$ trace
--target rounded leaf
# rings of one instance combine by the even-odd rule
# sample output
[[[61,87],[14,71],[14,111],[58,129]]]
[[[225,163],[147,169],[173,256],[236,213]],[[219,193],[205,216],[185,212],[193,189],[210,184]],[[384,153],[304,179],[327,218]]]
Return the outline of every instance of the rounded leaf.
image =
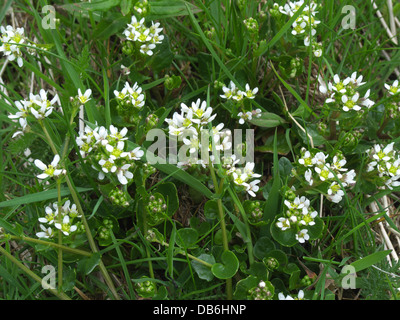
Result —
[[[216,263],[212,266],[211,270],[214,275],[215,276],[220,279],[227,279],[231,278],[237,273],[239,266],[239,261],[236,256],[233,252],[228,250],[229,251],[224,251],[221,256],[221,259],[222,263]]]

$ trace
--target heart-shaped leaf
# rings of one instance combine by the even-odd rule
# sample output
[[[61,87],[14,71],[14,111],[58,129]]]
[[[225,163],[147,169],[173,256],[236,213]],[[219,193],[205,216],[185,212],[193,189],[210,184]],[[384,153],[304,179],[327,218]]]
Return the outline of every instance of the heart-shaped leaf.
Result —
[[[224,251],[221,256],[221,259],[222,263],[216,263],[212,266],[211,270],[214,275],[215,276],[220,279],[227,279],[231,278],[237,273],[239,266],[239,261],[236,256],[233,252],[228,250],[229,251]]]

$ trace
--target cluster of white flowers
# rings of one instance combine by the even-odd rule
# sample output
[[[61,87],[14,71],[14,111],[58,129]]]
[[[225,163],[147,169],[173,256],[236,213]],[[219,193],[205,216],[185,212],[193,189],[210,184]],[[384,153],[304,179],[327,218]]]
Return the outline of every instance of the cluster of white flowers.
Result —
[[[41,160],[37,159],[34,162],[35,166],[44,172],[40,173],[37,177],[39,179],[45,179],[50,177],[53,178],[58,179],[61,175],[65,175],[66,174],[66,170],[61,168],[59,165],[60,159],[60,155],[56,154],[53,159],[50,165],[45,165]]]
[[[13,138],[20,134],[23,134],[28,128],[27,116],[32,115],[37,119],[41,120],[47,117],[53,112],[54,106],[59,100],[57,93],[52,100],[48,100],[46,91],[42,89],[39,94],[35,95],[31,93],[28,100],[15,101],[15,106],[17,107],[18,111],[14,114],[7,116],[11,119],[14,119],[14,121],[18,121],[23,131],[18,131],[14,133]]]
[[[375,104],[374,102],[369,99],[370,89],[368,89],[363,98],[357,90],[359,87],[365,84],[365,82],[362,82],[363,76],[361,75],[357,77],[357,72],[353,72],[351,76],[343,80],[340,79],[339,75],[335,74],[334,79],[333,77],[334,82],[328,82],[328,84],[324,83],[321,77],[318,77],[319,85],[320,83],[319,89],[321,93],[328,95],[328,97],[324,103],[336,103],[343,111],[347,112],[352,110],[357,111],[362,110],[362,107],[366,107],[368,109]]]
[[[316,34],[316,27],[321,21],[316,19],[317,10],[317,5],[314,1],[310,1],[309,5],[306,5],[302,12],[292,24],[292,35],[299,35],[304,37],[304,45],[308,47],[311,45],[315,56],[318,57],[322,56],[322,43],[318,43],[314,38]],[[304,3],[304,0],[298,1],[288,1],[284,6],[280,6],[275,2],[274,7],[279,9],[279,12],[290,17],[296,14],[296,13],[301,7]]]
[[[354,170],[349,170],[345,168],[346,160],[341,154],[334,155],[331,162],[327,162],[328,155],[325,155],[323,152],[309,151],[302,147],[301,156],[298,163],[303,170],[305,170],[304,177],[310,186],[314,184],[314,180],[318,180],[321,182],[326,182],[329,186],[327,190],[327,198],[331,201],[337,203],[341,201],[344,194],[343,189],[342,191],[341,186],[346,187],[356,184],[354,179],[356,175]],[[340,185],[337,180],[338,178],[340,182]]]
[[[40,227],[41,231],[35,234],[39,238],[52,238],[55,233],[54,227],[59,230],[61,230],[64,235],[68,236],[79,228],[74,224],[74,220],[80,217],[75,204],[71,204],[70,200],[67,200],[61,208],[61,212],[59,212],[58,203],[56,202],[51,205],[45,207],[45,211],[46,215],[37,219],[40,223]],[[61,224],[59,221],[59,214],[61,214]]]
[[[279,293],[278,296],[279,300],[305,300],[304,297],[304,292],[303,290],[299,290],[297,297],[294,298],[290,295],[285,296],[283,293]]]
[[[1,34],[0,41],[1,42],[0,51],[11,61],[17,60],[18,67],[23,67],[23,61],[21,49],[22,45],[28,45],[35,48],[35,44],[33,43],[24,36],[24,28],[15,28],[9,25],[5,26],[7,27],[1,26],[0,30]],[[28,54],[34,54],[35,52],[34,48],[26,47]]]
[[[123,106],[127,107],[132,106],[137,109],[141,109],[144,106],[145,102],[145,96],[143,92],[142,94],[142,88],[138,86],[137,82],[131,87],[129,83],[130,82],[126,82],[124,88],[120,91],[114,90],[114,94],[119,103]]]
[[[370,158],[368,163],[367,172],[376,172],[379,177],[390,190],[394,187],[400,186],[400,181],[398,181],[400,178],[400,157],[394,149],[394,142],[393,142],[384,147],[378,144],[374,145],[368,152]]]
[[[299,243],[303,243],[309,239],[308,231],[305,227],[316,225],[314,220],[318,213],[310,205],[310,200],[303,196],[301,197],[297,196],[291,201],[287,199],[284,202],[287,208],[286,212],[284,217],[278,218],[276,225],[283,231],[293,228],[297,231],[296,235],[296,239]]]
[[[223,93],[220,97],[229,100],[237,101],[238,102],[244,99],[254,99],[258,91],[257,87],[253,89],[250,88],[249,84],[245,84],[245,90],[243,91],[236,87],[233,81],[230,82],[228,87],[224,86],[222,87]],[[245,120],[250,120],[254,117],[259,118],[261,115],[261,109],[257,109],[252,111],[242,111],[238,113],[239,121],[240,124],[244,124]]]
[[[255,197],[259,189],[258,185],[260,182],[259,177],[260,179],[261,175],[254,172],[255,163],[251,162],[247,162],[244,168],[236,168],[235,165],[240,161],[237,160],[235,155],[231,155],[231,163],[229,163],[229,168],[227,171],[228,174],[232,179],[235,185],[243,187],[252,197]]]
[[[145,18],[143,18],[138,21],[136,17],[132,15],[131,22],[124,31],[124,35],[126,36],[128,40],[140,43],[140,52],[149,56],[153,55],[153,51],[157,44],[161,43],[164,38],[164,35],[160,34],[163,30],[163,28],[160,28],[160,23],[154,23],[152,20],[150,28],[145,25]]]
[[[239,161],[234,154],[232,156],[232,135],[230,130],[223,130],[225,123],[221,123],[209,130],[208,126],[215,118],[217,114],[212,114],[213,110],[212,107],[208,106],[206,101],[201,101],[199,98],[196,102],[192,102],[190,107],[181,102],[181,108],[180,112],[175,112],[172,117],[165,119],[168,125],[169,136],[180,138],[185,145],[186,145],[191,156],[180,159],[177,165],[181,168],[190,167],[194,165],[200,165],[205,168],[209,162],[213,163],[219,161],[219,157],[214,157],[213,151],[228,153],[229,157],[223,157],[223,165],[227,170],[228,175],[231,177],[235,184],[244,188],[251,196],[255,196],[255,192],[259,190],[258,184],[260,180],[249,181],[253,178],[257,178],[261,176],[253,172],[255,163],[247,162],[244,168],[235,168]],[[204,160],[204,154],[208,157]],[[211,143],[209,137],[213,138]],[[199,160],[199,152],[201,156]]]
[[[133,177],[133,173],[128,170],[133,166],[134,160],[139,160],[145,153],[138,147],[130,151],[125,151],[126,147],[125,141],[129,138],[125,135],[129,132],[126,127],[121,130],[111,125],[108,130],[103,126],[93,129],[88,126],[86,126],[84,130],[76,140],[78,146],[79,146],[82,157],[93,156],[91,159],[93,168],[99,171],[98,178],[102,181],[105,177],[105,175],[111,173],[117,176],[119,182],[124,185],[128,183]]]

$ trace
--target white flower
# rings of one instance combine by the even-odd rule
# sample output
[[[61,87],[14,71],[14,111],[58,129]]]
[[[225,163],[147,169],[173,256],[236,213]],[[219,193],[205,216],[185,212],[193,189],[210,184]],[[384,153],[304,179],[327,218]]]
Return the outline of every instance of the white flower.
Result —
[[[98,162],[101,167],[101,168],[104,173],[109,173],[109,172],[113,173],[116,172],[117,168],[115,164],[114,163],[114,159],[110,157],[110,158],[106,160],[104,159],[99,160],[99,162]]]
[[[252,116],[253,114],[252,112],[248,112],[244,113],[243,112],[239,112],[238,114],[239,120],[239,124],[244,124],[246,120],[252,120]]]
[[[313,181],[312,177],[313,175],[311,169],[308,169],[305,173],[304,178],[305,176],[305,180],[309,183],[310,186],[313,185]]]
[[[145,44],[141,45],[140,50],[141,53],[144,54],[151,56],[153,55],[153,51],[151,50],[154,50],[156,46],[155,44],[151,43],[149,44]]]
[[[128,178],[130,181],[133,177],[133,174],[129,171],[128,171],[131,166],[131,164],[125,164],[117,169],[117,177],[120,183],[124,185],[126,185],[128,182]]]
[[[256,192],[258,192],[259,188],[259,186],[257,184],[261,181],[256,179],[256,180],[251,181],[246,187],[246,191],[253,197],[256,197]]]
[[[221,95],[219,96],[226,99],[233,99],[234,96],[237,96],[239,90],[238,89],[234,83],[235,82],[231,81],[230,82],[228,87],[224,86],[223,87],[222,89],[224,93],[225,94]]]
[[[70,218],[67,214],[63,218],[62,222],[61,224],[57,222],[55,223],[55,227],[63,232],[63,234],[67,236],[71,233],[77,230],[77,226],[75,225],[71,225]]]
[[[87,89],[83,95],[80,88],[78,90],[78,98],[81,103],[82,104],[83,104],[87,103],[90,99],[91,93],[92,95],[92,91],[91,89]]]
[[[253,89],[250,89],[250,88],[249,84],[246,84],[245,87],[245,91],[241,93],[247,98],[250,99],[254,99],[257,92],[258,92],[258,88],[257,87]]]
[[[278,296],[279,300],[294,300],[294,298],[289,295],[288,294],[285,298],[285,295],[283,293],[279,293]]]
[[[143,157],[144,153],[144,151],[139,148],[141,147],[138,147],[133,150],[129,152],[128,151],[128,156],[130,160],[139,160]]]
[[[54,232],[52,228],[50,227],[47,228],[41,224],[40,225],[40,229],[42,230],[41,232],[37,232],[36,235],[39,238],[52,238],[54,236]]]
[[[350,100],[346,95],[343,95],[341,99],[344,105],[343,108],[343,110],[347,112],[348,111],[353,110],[357,111],[361,110],[361,107],[357,104],[360,96],[358,92],[356,92]]]
[[[290,223],[289,219],[281,217],[282,218],[278,218],[278,223],[277,221],[276,226],[282,230],[283,231],[284,231],[290,228]]]
[[[57,177],[62,174],[65,174],[65,170],[57,168],[58,164],[60,160],[60,156],[58,155],[59,154],[55,155],[53,160],[49,166],[45,165],[41,160],[37,159],[33,162],[39,169],[43,171],[44,172],[36,177],[40,179],[45,179],[48,177]]]
[[[299,243],[305,243],[305,241],[309,240],[308,230],[307,229],[303,229],[301,230],[297,233],[295,237],[297,241],[298,239]]]
[[[392,85],[386,84],[384,84],[384,86],[388,91],[390,95],[394,95],[398,93],[399,89],[399,81],[397,80],[395,80]]]
[[[55,218],[58,214],[58,208],[55,208],[55,213],[50,206],[46,206],[48,207],[45,207],[45,213],[46,213],[45,217],[41,217],[37,220],[42,223],[53,224]]]

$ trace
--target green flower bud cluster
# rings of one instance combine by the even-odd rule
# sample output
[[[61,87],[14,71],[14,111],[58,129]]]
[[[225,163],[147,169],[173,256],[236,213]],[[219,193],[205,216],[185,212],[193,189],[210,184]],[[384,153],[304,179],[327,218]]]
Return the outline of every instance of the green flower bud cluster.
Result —
[[[156,284],[149,279],[149,280],[144,281],[135,283],[134,287],[138,295],[144,298],[149,298],[155,295],[156,291]],[[146,279],[148,277],[144,276],[143,275],[142,279]]]
[[[272,300],[274,293],[274,288],[270,282],[260,281],[258,285],[252,289],[248,290],[248,299],[251,300]]]
[[[99,227],[98,232],[98,237],[103,240],[107,240],[111,238],[111,231],[113,227],[113,222],[109,219],[105,218],[102,223],[103,225]]]
[[[344,141],[343,145],[347,147],[355,147],[359,144],[358,143],[362,136],[362,132],[360,131],[354,130],[356,131],[351,131],[344,133],[343,132],[344,137]]]
[[[113,204],[117,205],[118,206],[126,207],[129,206],[129,203],[127,195],[125,192],[116,187],[115,189],[111,190],[111,192],[109,194],[109,198]]]
[[[282,16],[282,14],[279,9],[279,4],[275,3],[274,3],[272,7],[269,10],[270,15],[274,18],[278,18]]]
[[[144,163],[142,166],[143,172],[143,176],[148,177],[155,173],[156,173],[157,169],[149,164],[148,163]]]
[[[263,211],[260,207],[260,202],[258,201],[253,201],[250,206],[250,214],[249,218],[250,222],[255,223],[259,222],[262,220],[263,216]]]
[[[205,36],[206,34],[207,38],[212,39],[214,39],[216,35],[216,31],[214,27],[209,28],[211,29],[205,31]]]
[[[327,136],[329,134],[329,130],[328,125],[324,122],[320,121],[317,126],[318,133],[323,136]]]
[[[312,280],[308,275],[305,275],[300,281],[300,285],[304,287],[307,287],[311,285],[313,281]]]
[[[133,43],[129,41],[124,41],[122,44],[122,50],[123,54],[127,55],[128,56],[132,55],[135,51],[135,47]]]
[[[284,198],[288,200],[289,201],[295,201],[293,200],[297,197],[296,196],[295,190],[294,190],[290,188],[286,187],[285,189],[286,189],[284,193]]]
[[[249,18],[244,20],[243,22],[246,28],[253,37],[254,37],[258,36],[259,28],[259,26],[257,20],[251,17]]]
[[[138,14],[142,16],[146,16],[150,9],[150,5],[148,2],[148,0],[141,0],[137,1],[133,8]]]
[[[389,103],[386,107],[385,109],[387,117],[393,118],[394,119],[399,117],[400,115],[400,108],[398,104],[396,103]]]
[[[303,62],[300,58],[296,57],[296,58],[291,59],[290,64],[290,72],[289,76],[292,78],[293,78],[300,72],[302,68]]]
[[[153,226],[158,224],[164,221],[166,210],[167,212],[167,205],[162,195],[158,193],[154,193],[156,194],[150,196],[149,199],[147,207],[148,217],[148,224]]]
[[[273,257],[268,257],[263,259],[263,263],[265,264],[268,269],[272,271],[277,269],[279,267],[279,263],[277,259]]]

